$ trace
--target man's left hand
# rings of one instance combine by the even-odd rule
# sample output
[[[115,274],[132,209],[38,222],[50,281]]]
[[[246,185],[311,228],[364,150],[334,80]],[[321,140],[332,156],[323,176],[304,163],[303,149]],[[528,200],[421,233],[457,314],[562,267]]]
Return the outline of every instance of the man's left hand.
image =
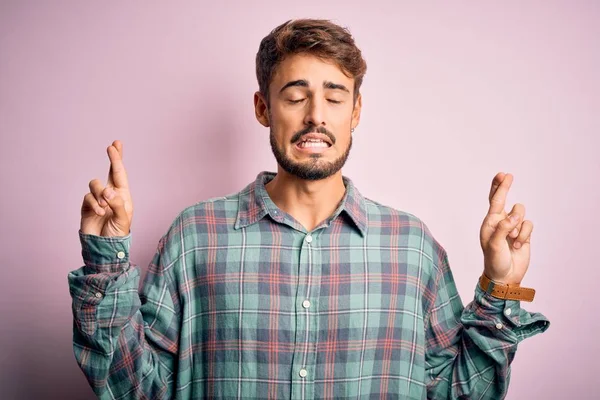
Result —
[[[484,256],[484,272],[487,277],[496,282],[508,284],[520,284],[528,268],[530,260],[530,238],[534,223],[525,219],[525,206],[519,203],[515,204],[508,215],[504,210],[507,195],[513,180],[513,175],[500,172],[493,179],[489,197],[490,207],[481,227],[480,234],[480,241]],[[510,218],[514,216],[518,217],[515,221]]]

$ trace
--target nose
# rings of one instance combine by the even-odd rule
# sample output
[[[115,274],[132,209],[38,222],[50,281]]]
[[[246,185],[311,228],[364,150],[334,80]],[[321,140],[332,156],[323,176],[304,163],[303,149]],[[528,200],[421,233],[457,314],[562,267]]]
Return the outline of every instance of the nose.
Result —
[[[310,99],[307,110],[304,120],[305,125],[313,125],[317,127],[326,125],[325,121],[325,117],[324,102],[316,96]]]

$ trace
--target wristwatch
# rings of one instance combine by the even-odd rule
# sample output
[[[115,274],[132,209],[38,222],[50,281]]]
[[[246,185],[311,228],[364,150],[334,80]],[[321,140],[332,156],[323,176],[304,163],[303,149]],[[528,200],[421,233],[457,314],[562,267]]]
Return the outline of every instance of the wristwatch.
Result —
[[[533,301],[535,294],[535,289],[522,287],[518,284],[505,284],[492,281],[483,273],[479,281],[481,288],[487,293],[496,298],[507,300],[520,300],[529,302]]]

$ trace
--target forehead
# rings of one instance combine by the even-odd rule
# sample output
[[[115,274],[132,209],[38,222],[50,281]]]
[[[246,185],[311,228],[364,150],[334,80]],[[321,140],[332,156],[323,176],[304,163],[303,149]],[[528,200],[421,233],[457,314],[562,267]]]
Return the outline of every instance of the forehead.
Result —
[[[351,90],[353,89],[354,79],[345,75],[340,67],[332,61],[321,59],[313,55],[307,54],[295,54],[285,58],[276,68],[270,85],[277,90],[288,82],[295,80],[303,79],[309,82],[310,87],[320,87],[324,81],[328,81],[343,84]]]

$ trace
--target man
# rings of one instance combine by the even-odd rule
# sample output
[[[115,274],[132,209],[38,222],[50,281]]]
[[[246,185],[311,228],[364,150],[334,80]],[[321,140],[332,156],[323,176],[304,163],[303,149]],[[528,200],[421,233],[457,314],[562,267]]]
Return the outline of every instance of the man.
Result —
[[[80,235],[85,266],[69,275],[74,317],[74,349],[77,360],[97,395],[103,398],[271,398],[275,399],[350,398],[454,398],[499,399],[506,395],[512,361],[519,342],[548,328],[546,317],[520,309],[520,300],[532,300],[533,290],[519,286],[529,265],[531,222],[524,219],[526,207],[517,203],[508,215],[503,208],[513,175],[500,173],[494,177],[489,197],[490,207],[479,232],[485,261],[472,303],[463,308],[450,268],[447,255],[423,222],[413,215],[384,206],[362,196],[341,170],[350,152],[353,131],[359,123],[362,101],[359,89],[367,66],[348,31],[325,20],[295,20],[282,24],[261,41],[256,63],[259,91],[253,96],[257,121],[270,129],[270,143],[278,165],[276,174],[265,172],[236,195],[201,202],[183,210],[160,241],[139,296],[139,271],[129,260],[130,235],[133,207],[123,162],[123,145],[117,140],[107,149],[111,164],[107,186],[94,179],[83,203]]]

